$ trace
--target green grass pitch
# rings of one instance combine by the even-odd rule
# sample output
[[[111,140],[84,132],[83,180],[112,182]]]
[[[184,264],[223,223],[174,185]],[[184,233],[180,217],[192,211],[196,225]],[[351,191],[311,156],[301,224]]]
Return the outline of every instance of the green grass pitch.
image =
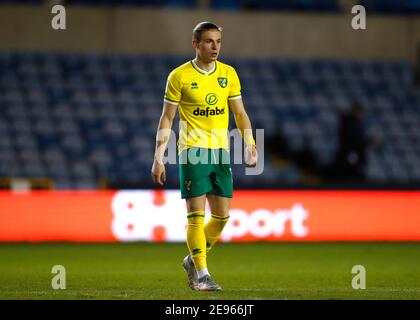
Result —
[[[2,243],[0,247],[0,299],[205,299],[263,299],[267,300],[298,299],[420,299],[420,243],[219,243],[208,257],[209,269],[214,279],[224,288],[223,292],[208,293],[191,291],[186,284],[186,276],[180,264],[187,251],[185,244],[147,243],[83,244],[79,243]],[[52,290],[51,283],[54,276],[51,272],[53,265],[63,265],[66,270],[66,290]],[[366,270],[366,290],[354,290],[351,285],[354,275],[351,271],[354,265],[363,265]]]

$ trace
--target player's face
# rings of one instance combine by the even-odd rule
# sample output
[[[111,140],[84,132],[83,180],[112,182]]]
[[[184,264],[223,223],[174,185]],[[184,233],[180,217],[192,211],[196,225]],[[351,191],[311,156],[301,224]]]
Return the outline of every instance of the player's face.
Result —
[[[193,40],[193,45],[196,49],[198,57],[205,63],[209,63],[217,60],[220,51],[221,45],[221,32],[217,30],[209,30],[202,33],[201,38],[199,42]]]

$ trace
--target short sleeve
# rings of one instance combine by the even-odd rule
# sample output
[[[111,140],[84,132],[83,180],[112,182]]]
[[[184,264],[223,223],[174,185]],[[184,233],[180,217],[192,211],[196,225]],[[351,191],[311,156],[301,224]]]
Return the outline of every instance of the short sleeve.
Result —
[[[164,101],[170,104],[178,105],[181,99],[181,84],[178,73],[172,72],[171,72],[168,77],[165,90]]]
[[[230,91],[229,92],[228,100],[240,99],[241,97],[241,87],[239,78],[234,68],[231,68],[229,74]]]

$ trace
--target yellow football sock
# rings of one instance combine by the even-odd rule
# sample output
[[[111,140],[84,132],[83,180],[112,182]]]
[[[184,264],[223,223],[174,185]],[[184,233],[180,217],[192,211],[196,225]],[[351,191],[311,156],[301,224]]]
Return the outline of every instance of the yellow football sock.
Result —
[[[206,251],[208,252],[219,239],[225,226],[228,221],[229,217],[222,217],[212,214],[210,219],[206,224],[204,227],[204,231],[206,240]]]
[[[187,244],[192,258],[194,262],[195,266],[197,270],[207,268],[206,257],[206,239],[203,226],[204,224],[205,211],[200,210],[200,211],[189,212],[187,216],[188,220],[187,229]]]

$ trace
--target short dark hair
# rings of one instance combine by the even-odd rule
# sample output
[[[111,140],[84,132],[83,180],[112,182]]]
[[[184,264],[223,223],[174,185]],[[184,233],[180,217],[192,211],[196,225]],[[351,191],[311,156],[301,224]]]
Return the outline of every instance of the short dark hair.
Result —
[[[222,31],[222,27],[220,27],[213,23],[206,21],[205,22],[201,22],[195,26],[195,27],[193,30],[193,40],[195,40],[200,41],[202,33],[209,30],[217,30],[221,32]]]

